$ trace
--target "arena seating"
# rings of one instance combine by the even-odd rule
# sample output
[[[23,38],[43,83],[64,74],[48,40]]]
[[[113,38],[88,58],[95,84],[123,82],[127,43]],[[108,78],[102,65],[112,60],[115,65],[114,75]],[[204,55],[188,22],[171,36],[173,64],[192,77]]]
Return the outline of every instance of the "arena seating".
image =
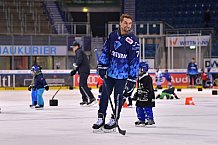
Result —
[[[44,8],[42,7],[42,3],[41,1],[29,0],[2,0],[0,4],[0,12],[1,16],[0,21],[0,33],[5,33],[16,34],[14,33],[23,34],[47,34],[51,33],[51,27],[46,14],[44,12]]]

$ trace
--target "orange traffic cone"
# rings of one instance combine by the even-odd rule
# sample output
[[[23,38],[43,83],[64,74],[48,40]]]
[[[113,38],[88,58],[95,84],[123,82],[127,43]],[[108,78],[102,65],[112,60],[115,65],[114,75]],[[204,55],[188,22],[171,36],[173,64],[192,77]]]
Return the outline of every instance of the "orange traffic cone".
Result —
[[[126,100],[123,105],[123,108],[128,108],[128,103],[127,105]]]
[[[195,105],[194,101],[193,103],[192,97],[186,97],[185,101],[185,105]]]

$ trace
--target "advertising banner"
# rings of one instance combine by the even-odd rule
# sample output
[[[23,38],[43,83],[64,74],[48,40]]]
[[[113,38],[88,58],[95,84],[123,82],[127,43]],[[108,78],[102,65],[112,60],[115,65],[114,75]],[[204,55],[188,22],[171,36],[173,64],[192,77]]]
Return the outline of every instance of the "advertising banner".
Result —
[[[209,44],[209,40],[210,36],[184,36],[186,37],[182,36],[179,36],[175,37],[166,37],[166,44],[167,48],[169,46],[177,47],[192,46],[208,46]]]

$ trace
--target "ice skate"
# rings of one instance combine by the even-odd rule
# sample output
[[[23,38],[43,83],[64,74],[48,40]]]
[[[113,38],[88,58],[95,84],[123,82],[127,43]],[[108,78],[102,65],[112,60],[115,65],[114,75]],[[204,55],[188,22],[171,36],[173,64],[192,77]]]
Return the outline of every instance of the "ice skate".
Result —
[[[87,101],[83,101],[79,103],[81,104],[79,105],[83,106],[87,105],[88,102]]]
[[[29,105],[30,108],[35,108],[35,105]]]
[[[96,123],[95,124],[94,123],[92,127],[93,129],[93,133],[98,133],[103,132],[103,127],[105,123],[104,119],[104,115],[102,114],[98,114],[98,119]]]
[[[42,105],[36,105],[35,108],[37,110],[43,110],[44,108],[44,106]]]
[[[115,119],[113,118],[112,117],[108,123],[104,125],[104,132],[108,133],[112,132],[116,132],[116,130],[117,124]]]
[[[138,120],[135,122],[135,126],[138,127],[145,127],[145,121]]]
[[[156,127],[155,124],[154,120],[150,119],[149,118],[145,124],[146,127],[151,128],[155,128]]]
[[[87,103],[87,106],[91,106],[97,103],[96,99],[94,98],[93,98],[90,100],[91,101]]]

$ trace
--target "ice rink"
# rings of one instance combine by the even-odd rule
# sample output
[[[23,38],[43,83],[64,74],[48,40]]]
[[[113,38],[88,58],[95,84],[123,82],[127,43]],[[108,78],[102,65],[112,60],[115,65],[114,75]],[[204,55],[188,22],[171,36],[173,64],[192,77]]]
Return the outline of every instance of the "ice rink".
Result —
[[[184,89],[180,92],[176,92],[181,99],[177,100],[156,100],[156,106],[154,109],[156,128],[135,127],[134,122],[137,120],[135,110],[135,105],[131,108],[123,108],[121,114],[121,118],[119,122],[121,129],[126,129],[127,133],[124,137],[118,133],[93,133],[92,126],[97,120],[97,115],[98,105],[87,107],[82,107],[78,104],[81,100],[79,90],[66,90],[62,89],[56,96],[59,101],[59,106],[49,106],[49,101],[56,91],[54,90],[45,91],[44,96],[45,105],[44,110],[37,110],[29,108],[30,100],[30,92],[25,90],[12,90],[0,91],[0,104],[2,113],[0,115],[0,145],[144,145],[218,145],[218,95],[212,95],[212,90],[208,89],[201,92],[196,89]],[[193,97],[193,100],[196,105],[185,106],[185,97]],[[106,122],[109,120],[111,108],[108,108],[108,114]],[[92,90],[96,97],[98,93],[97,89]]]

